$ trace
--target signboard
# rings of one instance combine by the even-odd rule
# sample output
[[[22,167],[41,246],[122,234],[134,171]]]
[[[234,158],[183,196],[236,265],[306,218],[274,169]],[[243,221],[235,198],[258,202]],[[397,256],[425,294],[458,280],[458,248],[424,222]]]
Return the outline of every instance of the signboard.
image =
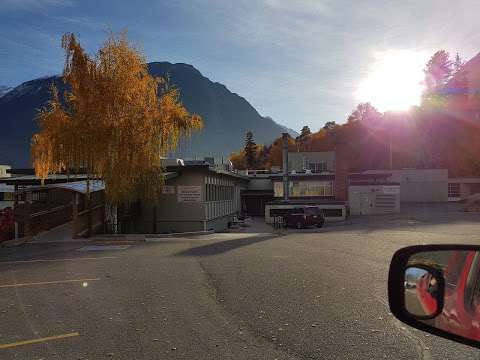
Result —
[[[201,202],[201,186],[179,186],[181,185],[177,186],[177,201],[180,202]]]
[[[175,194],[175,186],[171,185],[164,185],[162,188],[162,194],[169,195]]]
[[[395,195],[400,194],[400,187],[398,186],[383,186],[383,193],[386,194],[390,194]]]

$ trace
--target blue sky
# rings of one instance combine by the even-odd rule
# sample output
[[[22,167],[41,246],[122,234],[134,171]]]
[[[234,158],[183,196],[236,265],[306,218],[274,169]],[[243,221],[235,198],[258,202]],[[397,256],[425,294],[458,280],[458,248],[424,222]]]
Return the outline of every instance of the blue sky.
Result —
[[[417,63],[424,64],[435,50],[443,48],[453,53],[457,51],[467,59],[480,52],[480,0],[393,0],[294,0],[229,1],[225,0],[156,1],[56,0],[0,0],[0,85],[14,86],[30,79],[60,73],[63,65],[63,54],[60,47],[60,37],[65,32],[75,32],[89,52],[95,52],[110,29],[117,31],[127,27],[131,39],[141,45],[149,61],[187,62],[193,65],[213,81],[221,82],[231,90],[245,97],[260,113],[297,130],[304,125],[308,125],[316,131],[327,121],[344,122],[347,116],[359,101],[358,90],[386,57],[390,58],[400,50],[416,54]],[[377,74],[369,84],[379,89],[375,82],[382,76]],[[397,68],[403,62],[386,62]],[[386,91],[395,90],[395,84],[389,84]]]

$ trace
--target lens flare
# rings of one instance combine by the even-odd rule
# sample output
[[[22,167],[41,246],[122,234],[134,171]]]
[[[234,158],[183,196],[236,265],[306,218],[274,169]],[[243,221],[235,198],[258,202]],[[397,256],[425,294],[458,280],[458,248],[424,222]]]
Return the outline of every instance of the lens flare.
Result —
[[[360,83],[355,93],[356,99],[360,102],[369,102],[381,111],[393,111],[406,110],[415,105],[419,105],[424,87],[423,83],[424,75],[423,69],[429,57],[427,52],[408,50],[389,50],[375,53],[375,60],[366,76]]]

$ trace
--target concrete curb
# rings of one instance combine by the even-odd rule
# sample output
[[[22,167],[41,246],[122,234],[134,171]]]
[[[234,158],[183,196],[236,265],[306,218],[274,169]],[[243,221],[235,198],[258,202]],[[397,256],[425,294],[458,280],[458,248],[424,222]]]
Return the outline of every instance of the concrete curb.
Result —
[[[176,238],[182,238],[196,236],[207,235],[215,233],[212,229],[208,231],[185,232],[181,233],[155,234],[112,234],[96,236],[87,240],[90,242],[111,242],[120,241],[143,242],[154,242]]]
[[[177,238],[183,238],[195,236],[208,235],[213,234],[216,232],[213,230],[207,230],[209,231],[188,232],[180,233],[158,234],[146,234],[145,236],[145,240],[143,241],[150,242],[157,242],[166,241]]]
[[[11,240],[4,241],[1,243],[0,244],[1,247],[13,247],[22,245],[27,243],[33,239],[30,237],[22,237],[24,238],[19,238]]]

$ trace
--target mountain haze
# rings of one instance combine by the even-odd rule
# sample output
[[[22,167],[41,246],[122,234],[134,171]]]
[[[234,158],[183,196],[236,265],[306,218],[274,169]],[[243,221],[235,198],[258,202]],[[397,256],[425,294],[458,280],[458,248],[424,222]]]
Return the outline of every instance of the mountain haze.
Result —
[[[245,132],[253,131],[256,143],[264,143],[269,144],[283,132],[287,131],[293,136],[297,136],[295,132],[278,124],[270,118],[261,116],[243,97],[229,91],[225,85],[216,82],[212,82],[191,65],[180,63],[174,64],[166,62],[154,62],[148,64],[149,70],[153,76],[168,77],[171,84],[177,86],[180,90],[182,103],[190,111],[201,115],[204,121],[204,127],[201,133],[193,135],[191,139],[183,140],[175,155],[184,157],[221,156],[228,156],[232,151],[236,151],[243,147]],[[62,94],[65,87],[62,80],[59,76],[54,76],[28,81],[13,89],[0,98],[0,128],[3,135],[0,145],[0,163],[10,164],[16,167],[30,167],[30,140],[33,134],[38,131],[38,127],[34,119],[38,109],[46,103],[50,97],[49,89],[53,82]]]

